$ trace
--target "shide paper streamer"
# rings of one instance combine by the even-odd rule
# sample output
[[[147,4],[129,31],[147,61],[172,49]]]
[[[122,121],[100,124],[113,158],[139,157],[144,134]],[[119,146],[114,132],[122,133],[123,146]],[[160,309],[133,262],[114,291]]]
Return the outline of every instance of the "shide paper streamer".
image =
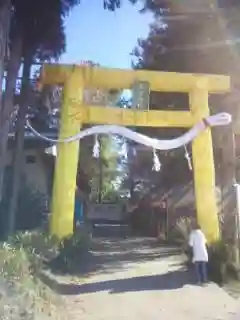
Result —
[[[156,153],[156,150],[169,150],[176,149],[180,147],[184,147],[200,134],[208,127],[223,126],[231,124],[232,119],[231,115],[227,113],[219,113],[208,117],[199,122],[188,131],[182,135],[176,138],[167,140],[161,140],[149,137],[145,135],[136,132],[124,127],[115,125],[100,125],[85,129],[81,131],[77,134],[64,139],[52,139],[42,135],[34,129],[27,120],[27,126],[32,132],[36,136],[46,141],[54,143],[67,143],[83,139],[85,136],[95,135],[95,144],[93,150],[93,155],[97,158],[99,154],[98,149],[99,149],[98,134],[116,134],[138,143],[144,145],[153,149],[153,168],[155,171],[159,171],[161,166],[160,162]]]

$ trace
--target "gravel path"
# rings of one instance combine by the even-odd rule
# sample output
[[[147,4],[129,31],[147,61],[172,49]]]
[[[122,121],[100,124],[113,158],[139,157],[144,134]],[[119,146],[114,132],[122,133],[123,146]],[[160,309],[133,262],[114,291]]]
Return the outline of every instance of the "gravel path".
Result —
[[[179,254],[176,249],[164,247],[160,248],[154,244],[154,240],[144,239],[130,239],[97,239],[91,255],[85,259],[85,265],[81,267],[80,274],[71,280],[61,279],[61,293],[67,298],[68,319],[101,320],[153,320],[157,319],[170,320],[176,319],[181,320],[222,320],[235,318],[238,301],[229,295],[215,284],[211,283],[205,287],[195,286],[193,275],[182,267],[183,258]]]

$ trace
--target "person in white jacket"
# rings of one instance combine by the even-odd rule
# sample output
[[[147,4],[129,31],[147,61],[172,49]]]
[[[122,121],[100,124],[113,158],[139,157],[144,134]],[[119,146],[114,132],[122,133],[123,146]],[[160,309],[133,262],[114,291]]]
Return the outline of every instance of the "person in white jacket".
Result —
[[[193,262],[195,265],[196,270],[197,282],[202,284],[207,282],[208,281],[207,272],[208,254],[207,249],[207,242],[205,236],[200,227],[197,223],[194,227],[194,228],[190,234],[189,240],[189,244],[192,249],[193,253]]]

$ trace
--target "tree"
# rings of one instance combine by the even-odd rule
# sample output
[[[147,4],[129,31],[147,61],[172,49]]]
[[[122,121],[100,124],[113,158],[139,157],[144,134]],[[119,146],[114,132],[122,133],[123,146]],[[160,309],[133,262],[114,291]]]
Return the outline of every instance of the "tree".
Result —
[[[0,163],[0,191],[1,189],[1,170],[4,166],[4,154],[6,150],[8,129],[11,113],[13,109],[13,96],[15,88],[18,71],[22,61],[24,64],[24,75],[30,74],[30,67],[32,62],[37,59],[43,61],[50,57],[57,57],[59,54],[59,46],[64,49],[63,19],[66,14],[74,5],[78,4],[77,0],[62,1],[58,0],[35,2],[28,0],[21,1],[17,0],[12,0],[12,8],[10,36],[11,40],[10,45],[10,55],[7,67],[7,82],[4,103],[4,107],[1,113],[1,131],[0,156],[2,161]],[[18,131],[18,159],[20,159],[20,146],[23,140],[25,116],[27,112],[27,101],[20,107]],[[104,9],[113,10],[120,7],[121,3],[119,0],[106,0],[104,3]],[[27,93],[23,92],[30,86],[23,80],[22,96],[27,98]],[[15,160],[15,166],[20,168],[20,160]],[[14,196],[12,208],[16,207],[16,200]],[[17,190],[18,183],[16,183],[14,191]],[[53,53],[55,45],[58,49]],[[26,13],[31,9],[31,15]],[[137,1],[130,0],[133,4]],[[50,53],[46,50],[50,48]],[[17,195],[17,191],[13,192]]]
[[[1,0],[0,3],[0,88],[2,88],[2,81],[4,73],[5,67],[5,59],[8,42],[8,37],[10,21],[10,16],[8,13],[10,12],[11,6],[10,0],[6,0],[6,1]],[[0,89],[0,109],[1,111],[2,99],[2,89]]]
[[[223,15],[227,16],[228,26],[230,30],[233,26],[232,11],[232,7],[224,7],[222,12],[216,5],[212,7],[213,1],[209,2],[192,2],[190,7],[189,0],[184,0],[179,2],[168,1],[169,8],[164,7],[164,1],[154,1],[151,8],[156,14],[155,22],[151,26],[149,35],[147,39],[140,39],[133,53],[135,57],[135,68],[141,68],[168,71],[200,73],[235,74],[238,69],[236,61],[237,57],[231,46],[226,45],[226,28],[221,24]],[[160,105],[165,105],[165,108],[185,109],[188,104],[188,98],[178,94],[151,93],[151,107],[157,108]],[[219,98],[211,97],[211,102],[212,106],[219,105]],[[240,7],[235,7],[235,12],[240,13]],[[222,5],[226,5],[227,2],[222,1]]]
[[[120,8],[122,4],[122,0],[103,0],[103,3],[104,9],[111,11],[114,11]],[[135,4],[140,1],[138,0],[130,0],[128,1],[132,3],[133,4]],[[146,0],[146,3],[150,1],[148,0]]]
[[[117,170],[118,164],[118,151],[115,146],[115,141],[112,135],[100,135],[98,139],[99,139],[99,146],[100,148],[99,153],[99,157],[96,162],[94,175],[92,176],[91,183],[92,187],[96,190],[97,188],[97,199],[96,199],[98,203],[102,203],[103,201],[112,200],[110,199],[114,193],[116,193],[115,190],[114,182],[116,182],[116,177],[118,174]],[[94,193],[93,196],[94,198]]]
[[[15,224],[15,214],[18,201],[18,194],[21,177],[21,172],[23,157],[23,149],[25,126],[25,120],[29,105],[29,94],[31,67],[34,61],[39,60],[44,61],[51,58],[56,58],[62,53],[65,48],[65,38],[63,26],[63,18],[66,13],[77,1],[56,1],[54,0],[46,2],[43,1],[37,5],[33,6],[31,1],[25,0],[25,5],[33,8],[31,15],[27,15],[24,6],[17,1],[14,3],[15,15],[13,15],[12,28],[13,45],[17,38],[21,45],[21,49],[19,52],[18,60],[23,59],[23,71],[21,91],[21,101],[18,114],[16,138],[16,145],[13,166],[13,173],[12,196],[9,211],[9,233],[13,232]],[[9,106],[6,108],[9,113]],[[7,76],[11,78],[11,74]],[[15,55],[15,52],[10,53]],[[8,132],[8,127],[6,131]]]
[[[3,87],[3,80],[5,68],[5,63],[7,55],[6,53],[8,48],[9,33],[10,23],[11,5],[11,1],[9,0],[1,0],[0,3],[0,134],[2,138],[2,132],[1,128],[2,118],[1,113],[2,115],[3,101],[2,89]],[[3,162],[4,161],[0,161],[0,190],[1,188],[2,183],[1,170],[1,162]],[[1,199],[1,190],[0,192],[0,201]],[[1,143],[0,144],[0,150],[1,148]],[[1,137],[0,140],[1,141]]]
[[[60,6],[61,1],[40,2],[36,3],[32,1],[16,1],[12,1],[12,10],[10,30],[10,54],[7,63],[7,72],[6,87],[4,95],[3,105],[0,111],[0,131],[1,135],[0,142],[0,197],[1,197],[3,174],[9,127],[11,120],[11,114],[13,111],[13,99],[19,70],[24,56],[32,54],[36,58],[41,58],[37,56],[41,50],[41,46],[45,47],[45,54],[48,53],[48,49],[49,45],[53,46],[58,42],[64,41],[62,20],[61,16],[63,12]],[[47,40],[43,39],[43,34],[49,35]],[[31,15],[27,14],[29,7],[31,10]],[[43,23],[43,16],[46,18],[45,23]],[[49,10],[46,10],[46,4],[47,6]],[[64,42],[60,45],[64,46]],[[54,23],[57,28],[54,28]],[[29,51],[33,52],[30,54]],[[41,34],[39,30],[43,33]]]
[[[163,1],[153,0],[150,8],[155,14],[155,22],[151,28],[148,38],[139,40],[138,45],[133,54],[136,58],[134,67],[156,70],[198,73],[204,73],[227,74],[231,76],[232,88],[231,92],[223,96],[210,95],[210,110],[214,112],[225,111],[232,113],[234,120],[239,118],[238,98],[239,94],[239,68],[240,62],[238,45],[234,41],[240,31],[239,19],[240,5],[238,1],[221,1],[221,8],[218,1],[191,1],[187,0],[177,1]],[[230,127],[213,129],[213,138],[217,179],[217,183],[222,186],[222,200],[224,204],[223,215],[228,218],[227,227],[231,235],[238,229],[233,227],[235,222],[235,202],[233,198],[232,186],[235,181],[235,162],[233,132]],[[184,102],[184,97],[172,94],[151,93],[151,104],[156,108],[164,103],[165,108],[174,108],[185,109],[188,102]],[[167,174],[170,181],[175,176],[170,165]],[[164,3],[169,6],[163,8]]]
[[[11,114],[13,111],[13,97],[18,73],[22,58],[22,53],[24,50],[25,42],[30,43],[38,43],[43,40],[42,35],[47,34],[53,30],[52,28],[53,24],[60,22],[73,6],[78,4],[80,0],[69,0],[65,1],[57,0],[46,1],[46,0],[40,2],[27,0],[22,1],[16,0],[1,0],[0,5],[0,15],[5,18],[1,20],[0,33],[5,39],[8,34],[9,24],[8,22],[11,18],[11,32],[10,55],[7,66],[7,79],[4,104],[1,104],[0,111],[0,201],[2,193],[3,172],[5,164],[5,158],[9,126],[11,121]],[[114,11],[121,7],[122,1],[120,0],[103,0],[103,5],[104,9]],[[6,40],[0,38],[1,48],[0,63],[3,67]],[[52,37],[48,44],[49,44],[60,39],[57,37]],[[56,13],[53,17],[52,15],[52,20],[47,19],[52,11]],[[128,0],[134,4],[138,2],[138,0]],[[31,16],[27,13],[31,8]],[[41,45],[37,50],[41,52]],[[2,75],[0,71],[0,79],[2,79]],[[3,70],[2,66],[0,70]]]

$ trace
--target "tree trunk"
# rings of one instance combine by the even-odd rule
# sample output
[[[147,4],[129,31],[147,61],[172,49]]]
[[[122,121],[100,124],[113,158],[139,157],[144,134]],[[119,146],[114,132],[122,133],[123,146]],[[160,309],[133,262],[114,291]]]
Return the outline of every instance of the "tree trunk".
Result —
[[[102,146],[101,135],[99,138],[99,182],[98,199],[98,203],[101,204],[102,202],[102,197],[103,181],[103,168],[102,151]]]
[[[5,56],[6,52],[7,44],[9,29],[11,13],[11,1],[9,0],[0,0],[0,112],[1,114],[2,106],[2,81],[4,73],[5,65]]]
[[[30,55],[24,58],[23,74],[22,78],[20,107],[18,113],[17,126],[15,138],[15,146],[13,162],[13,172],[12,191],[8,217],[8,234],[11,235],[15,230],[16,211],[17,209],[18,199],[20,186],[22,173],[22,168],[24,164],[24,159],[23,154],[24,144],[25,122],[28,109],[29,100],[28,97],[29,96],[30,74],[32,62],[32,56]]]
[[[2,200],[3,188],[4,175],[4,171],[6,163],[7,147],[8,137],[11,121],[11,115],[14,110],[14,98],[15,94],[16,82],[18,75],[19,68],[20,68],[22,52],[22,37],[18,37],[14,40],[13,40],[10,58],[8,62],[6,85],[6,87],[3,102],[3,106],[1,114],[0,123],[0,201]]]

